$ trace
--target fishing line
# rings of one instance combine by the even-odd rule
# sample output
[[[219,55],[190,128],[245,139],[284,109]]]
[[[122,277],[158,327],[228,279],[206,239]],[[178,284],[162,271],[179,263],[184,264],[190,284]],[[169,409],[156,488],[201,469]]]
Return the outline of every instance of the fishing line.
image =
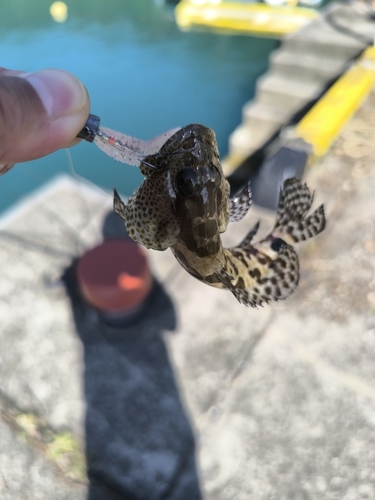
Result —
[[[106,196],[111,196],[111,192],[108,190],[106,190],[89,179],[77,173],[76,169],[75,171],[73,160],[69,149],[65,147],[65,150],[64,150],[66,154],[68,159],[69,169],[72,175],[81,182],[90,186],[91,188],[98,189],[103,192]]]

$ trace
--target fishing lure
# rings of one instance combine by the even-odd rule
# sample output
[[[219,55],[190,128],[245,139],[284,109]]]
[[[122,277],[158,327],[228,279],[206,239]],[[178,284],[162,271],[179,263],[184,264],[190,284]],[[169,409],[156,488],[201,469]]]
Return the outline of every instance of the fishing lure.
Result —
[[[308,216],[313,198],[307,186],[295,178],[286,180],[280,194],[275,224],[269,235],[255,244],[251,243],[259,227],[259,222],[253,227],[238,246],[233,248],[223,248],[220,234],[226,231],[228,223],[241,220],[251,206],[251,194],[249,184],[236,196],[229,198],[229,183],[225,178],[221,167],[215,133],[210,129],[197,123],[182,128],[172,130],[150,141],[140,141],[107,129],[99,129],[94,141],[101,149],[115,159],[134,165],[138,164],[145,180],[125,204],[114,190],[114,212],[124,220],[129,235],[137,242],[148,248],[163,250],[170,248],[178,261],[192,276],[209,285],[230,290],[239,302],[247,306],[256,307],[269,302],[287,298],[296,289],[299,279],[299,261],[292,244],[312,238],[325,228],[325,215],[323,204]]]

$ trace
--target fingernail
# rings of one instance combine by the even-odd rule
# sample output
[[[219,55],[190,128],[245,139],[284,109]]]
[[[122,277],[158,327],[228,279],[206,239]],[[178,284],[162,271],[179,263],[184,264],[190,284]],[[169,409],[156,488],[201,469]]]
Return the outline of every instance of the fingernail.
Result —
[[[19,76],[26,79],[35,89],[49,115],[54,119],[74,114],[82,110],[86,104],[88,97],[86,89],[78,79],[69,73],[61,70],[53,69],[49,69],[31,73],[25,73]]]

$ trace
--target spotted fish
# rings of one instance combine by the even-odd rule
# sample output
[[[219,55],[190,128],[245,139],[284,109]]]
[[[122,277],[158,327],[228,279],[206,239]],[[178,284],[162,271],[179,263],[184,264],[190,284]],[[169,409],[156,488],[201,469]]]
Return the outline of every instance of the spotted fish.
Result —
[[[157,152],[144,157],[140,161],[140,169],[145,178],[143,182],[125,204],[114,190],[114,211],[124,220],[129,235],[137,242],[148,248],[163,250],[170,248],[178,261],[192,276],[211,286],[228,289],[239,302],[247,306],[256,307],[269,302],[287,298],[295,289],[299,280],[299,262],[293,244],[310,238],[320,233],[325,228],[325,217],[323,204],[308,216],[313,199],[307,186],[295,178],[285,181],[280,197],[275,224],[270,234],[260,241],[253,244],[253,239],[257,232],[259,223],[254,226],[239,245],[233,248],[223,248],[220,234],[226,231],[229,222],[236,222],[244,217],[251,205],[251,193],[248,184],[237,196],[229,197],[229,185],[223,174],[215,134],[211,129],[198,124],[193,124],[180,129],[169,137]]]

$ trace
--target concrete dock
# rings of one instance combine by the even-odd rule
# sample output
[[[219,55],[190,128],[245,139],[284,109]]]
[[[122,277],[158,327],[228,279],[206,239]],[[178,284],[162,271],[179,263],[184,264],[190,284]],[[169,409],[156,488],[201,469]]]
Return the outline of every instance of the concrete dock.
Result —
[[[101,323],[96,312],[70,293],[62,276],[75,258],[105,238],[122,237],[122,227],[110,212],[111,197],[67,178],[59,179],[0,219],[0,318],[0,496],[2,500],[110,500],[114,499],[165,500],[322,500],[375,500],[375,175],[374,164],[375,94],[371,95],[324,160],[306,173],[305,179],[316,192],[315,204],[326,203],[328,224],[323,234],[299,247],[302,274],[299,288],[289,300],[257,310],[243,308],[229,293],[203,285],[183,271],[170,252],[147,252],[160,289],[145,318],[132,327],[114,328]],[[227,246],[238,242],[259,217],[265,233],[272,224],[273,214],[254,207],[241,223],[231,225],[224,237]]]

